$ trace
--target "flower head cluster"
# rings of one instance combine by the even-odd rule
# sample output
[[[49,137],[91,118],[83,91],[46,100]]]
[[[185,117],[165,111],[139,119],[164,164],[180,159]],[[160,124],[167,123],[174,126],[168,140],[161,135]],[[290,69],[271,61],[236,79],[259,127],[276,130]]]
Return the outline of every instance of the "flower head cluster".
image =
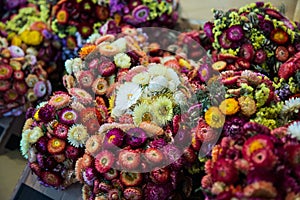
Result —
[[[202,179],[202,187],[210,191],[209,199],[218,199],[222,197],[231,198],[284,198],[290,195],[299,193],[299,178],[296,174],[299,167],[299,163],[296,158],[299,154],[299,141],[289,138],[286,127],[281,127],[272,131],[255,123],[252,122],[244,124],[242,133],[245,139],[242,142],[230,137],[224,137],[219,145],[213,147],[212,156],[205,164],[205,170],[206,174]]]
[[[214,14],[215,20],[212,22],[207,22],[204,28],[207,36],[211,39],[213,48],[214,49],[223,54],[229,54],[232,56],[238,56],[242,58],[235,61],[236,65],[242,68],[254,68],[263,73],[268,74],[274,71],[280,74],[284,73],[282,69],[278,69],[278,66],[284,62],[290,57],[299,51],[299,32],[296,23],[288,19],[269,3],[262,3],[258,2],[247,5],[238,9],[230,10],[225,12],[217,10],[214,10]],[[274,66],[274,68],[270,68],[270,66]]]
[[[63,189],[78,181],[75,177],[74,165],[77,159],[83,155],[85,143],[90,135],[91,131],[94,131],[93,124],[99,125],[95,112],[92,112],[93,115],[89,115],[87,110],[93,108],[85,105],[73,96],[64,92],[56,92],[50,97],[49,101],[44,102],[34,108],[30,108],[26,115],[26,121],[23,128],[22,137],[20,144],[20,149],[24,157],[28,160],[30,169],[37,175],[39,181],[44,185],[53,187]],[[89,126],[85,126],[82,124],[86,124],[86,120],[90,121]],[[86,118],[81,118],[82,114]]]
[[[50,81],[48,79],[48,74],[44,69],[40,59],[37,54],[35,47],[29,47],[24,51],[18,44],[14,44],[14,41],[7,41],[7,38],[0,37],[1,41],[1,45],[0,49],[1,53],[0,70],[0,100],[0,109],[1,107],[0,115],[18,115],[22,113],[24,104],[34,105],[35,102],[42,100],[49,96],[51,94],[52,88]]]

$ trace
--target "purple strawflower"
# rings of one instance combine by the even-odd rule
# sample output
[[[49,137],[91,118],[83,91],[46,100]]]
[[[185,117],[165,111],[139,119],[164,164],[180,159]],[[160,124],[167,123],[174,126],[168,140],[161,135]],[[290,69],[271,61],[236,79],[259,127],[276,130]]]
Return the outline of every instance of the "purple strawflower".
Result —
[[[138,147],[142,145],[146,142],[147,138],[147,134],[146,133],[143,129],[139,128],[132,128],[127,131],[126,139],[126,143],[130,145],[130,146],[134,148]]]
[[[38,81],[34,86],[33,90],[36,96],[39,97],[39,98],[44,96],[47,92],[47,87],[44,81]]]
[[[55,113],[55,108],[52,106],[48,104],[46,104],[46,105],[40,108],[38,114],[40,120],[44,122],[48,122],[54,119]]]
[[[214,26],[215,25],[211,22],[207,22],[205,23],[203,28],[206,35],[211,41],[212,39],[213,41],[214,37],[212,30]]]
[[[48,152],[47,148],[48,140],[49,140],[47,136],[42,136],[42,138],[41,136],[35,144],[35,148],[36,148],[38,152],[45,154]]]
[[[147,21],[147,19],[149,15],[150,11],[148,7],[149,6],[142,5],[137,6],[132,12],[132,16],[136,19],[135,20],[139,22],[143,22]]]
[[[263,7],[264,6],[264,2],[258,1],[260,2],[256,2],[256,6],[259,7]]]
[[[169,181],[167,184],[158,185],[151,182],[149,182],[144,189],[144,196],[145,200],[158,200],[167,199],[167,197],[171,195],[172,191],[172,185]]]
[[[112,16],[116,13],[118,13],[122,11],[125,5],[119,0],[110,0],[110,7],[109,5],[111,16]]]
[[[248,121],[246,119],[241,117],[233,116],[234,117],[229,117],[227,118],[223,128],[223,132],[222,132],[224,136],[228,136],[232,138],[238,138],[242,136],[243,129],[243,125]]]
[[[228,39],[226,30],[225,33],[224,31],[218,39],[219,43],[220,44],[222,48],[227,49],[231,48],[232,42]]]
[[[183,153],[184,152],[179,149],[179,148],[174,145],[170,144],[167,145],[162,148],[162,150],[163,152],[169,163],[170,161],[170,163],[174,162],[180,158]]]
[[[231,41],[237,41],[241,40],[244,36],[243,28],[239,25],[235,25],[231,26],[231,27],[227,29],[227,38]]]
[[[88,169],[87,167],[83,173],[83,176],[84,182],[88,184],[88,185],[92,185],[94,180],[95,180],[96,176],[96,172],[97,173],[95,169],[95,168],[88,167]]]
[[[273,22],[269,20],[262,20],[261,22],[260,20],[259,26],[261,29],[263,31],[267,33],[271,33],[271,32],[274,28]]]
[[[204,65],[201,65],[198,71],[198,75],[200,80],[203,82],[207,82],[209,79],[211,75],[211,72],[208,65],[206,64],[202,64]]]
[[[157,148],[162,148],[167,145],[166,141],[163,139],[155,139],[157,140],[152,140],[154,141],[150,142],[150,147]]]
[[[104,146],[107,148],[120,147],[122,146],[125,134],[121,129],[117,128],[112,128],[114,129],[109,130],[107,134],[106,135],[104,142]]]
[[[64,108],[59,112],[58,117],[60,122],[67,125],[71,125],[75,123],[78,117],[78,115],[75,111],[70,108],[66,107],[67,108]]]
[[[33,118],[34,114],[36,111],[36,109],[32,107],[31,107],[27,109],[25,117],[27,118],[25,119]]]

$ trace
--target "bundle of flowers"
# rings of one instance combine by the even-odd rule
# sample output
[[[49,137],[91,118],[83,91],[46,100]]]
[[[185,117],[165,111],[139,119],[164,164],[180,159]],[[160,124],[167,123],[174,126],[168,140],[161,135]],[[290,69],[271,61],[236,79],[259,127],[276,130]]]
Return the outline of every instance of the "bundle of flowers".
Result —
[[[20,144],[20,149],[23,156],[28,160],[28,164],[31,169],[37,176],[40,183],[46,186],[63,189],[78,181],[75,176],[75,164],[78,158],[82,156],[84,152],[85,144],[88,138],[98,130],[100,124],[106,122],[107,116],[105,108],[101,105],[93,102],[91,96],[83,90],[78,88],[73,88],[70,93],[60,92],[55,92],[48,101],[39,104],[37,107],[28,109],[26,116],[27,119],[23,128],[22,137]]]
[[[226,12],[215,10],[214,13],[215,20],[212,22],[207,22],[204,26],[204,30],[212,42],[213,49],[217,50],[222,58],[226,57],[232,65],[232,68],[249,68],[257,70],[259,72],[266,74],[272,78],[281,72],[279,66],[300,50],[300,45],[299,29],[294,22],[289,20],[273,6],[269,3],[257,2],[245,6],[238,9],[231,9]]]
[[[87,42],[86,40],[92,33],[111,34],[116,34],[121,32],[122,27],[130,25],[134,27],[149,26],[165,26],[167,27],[174,26],[177,19],[177,13],[178,1],[168,1],[164,0],[160,2],[154,1],[114,1],[107,1],[85,0],[81,1],[67,0],[61,0],[53,6],[52,17],[52,23],[51,21],[52,30],[63,40],[64,52],[65,56],[64,60],[77,56],[76,52]]]
[[[1,8],[0,9],[1,12],[0,17],[1,21],[2,21],[8,18],[13,14],[15,14],[18,9],[23,7],[27,5],[27,0],[10,0],[12,1],[6,0],[2,0],[0,3]]]
[[[18,46],[10,44],[6,38],[0,37],[1,42],[0,51],[0,92],[1,90],[0,96],[1,108],[0,115],[18,115],[25,111],[23,105],[34,105],[35,103],[44,99],[50,95],[52,90],[51,84],[48,78],[47,72],[43,68],[41,63],[39,63],[34,48],[28,48],[24,51],[23,49]]]
[[[197,150],[192,147],[192,129],[195,125],[194,118],[199,119],[198,106],[192,96],[188,82],[179,75],[176,70],[161,63],[151,63],[134,67],[121,77],[119,79],[110,96],[110,102],[111,118],[114,122],[103,124],[96,135],[89,138],[86,143],[85,155],[76,162],[76,176],[84,183],[83,194],[83,199],[113,199],[118,198],[133,199],[146,199],[189,198],[193,185],[190,173],[197,163]]]
[[[105,34],[110,33],[118,33],[118,29],[124,25],[130,25],[134,27],[164,27],[173,28],[178,20],[179,16],[178,10],[179,4],[179,0],[164,0],[160,1],[152,0],[134,0],[126,1],[114,0],[110,0],[109,3],[110,14],[111,18],[107,21],[105,25],[100,28],[100,32]]]
[[[206,174],[202,179],[202,186],[208,199],[230,199],[234,198],[241,199],[294,199],[299,198],[300,193],[299,188],[299,165],[298,158],[300,145],[299,140],[293,138],[286,127],[280,127],[271,131],[266,127],[253,122],[250,122],[243,125],[242,129],[239,134],[242,135],[241,139],[235,139],[231,137],[224,137],[219,145],[216,145],[213,149],[211,158],[205,164],[205,170]]]
[[[79,52],[79,57],[68,59],[65,63],[66,74],[63,78],[63,82],[66,88],[80,87],[86,90],[94,97],[102,98],[106,103],[108,100],[106,95],[110,92],[108,88],[116,82],[119,77],[127,72],[132,67],[143,62],[147,62],[146,57],[144,60],[144,54],[141,49],[146,44],[147,36],[141,30],[123,26],[121,34],[116,36],[109,34],[102,36],[98,34],[92,34],[88,39],[89,42],[82,47]]]
[[[56,83],[60,82],[61,78],[59,75],[64,69],[58,66],[61,66],[61,55],[62,53],[61,48],[61,44],[59,41],[57,36],[52,32],[48,22],[50,14],[49,13],[49,5],[44,1],[28,1],[32,3],[30,3],[18,10],[16,14],[11,16],[7,19],[3,25],[3,37],[6,37],[11,44],[22,48],[26,52],[28,48],[37,58],[39,64],[46,70],[48,75],[48,79],[52,82],[55,89],[61,87]]]

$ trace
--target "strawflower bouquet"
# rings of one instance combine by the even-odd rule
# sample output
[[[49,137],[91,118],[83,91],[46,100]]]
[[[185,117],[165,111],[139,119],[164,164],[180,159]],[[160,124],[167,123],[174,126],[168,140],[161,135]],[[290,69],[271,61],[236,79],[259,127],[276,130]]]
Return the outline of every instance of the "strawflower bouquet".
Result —
[[[74,88],[68,93],[59,91],[53,93],[49,101],[43,102],[37,106],[29,109],[26,114],[27,119],[24,125],[22,133],[22,138],[20,144],[20,149],[22,154],[28,161],[28,165],[37,177],[41,184],[49,187],[53,187],[57,189],[64,189],[77,181],[75,174],[75,164],[78,158],[82,156],[84,152],[86,142],[91,135],[93,135],[102,123],[106,122],[107,114],[106,108],[92,101],[92,97],[86,92],[79,88]]]
[[[299,198],[300,193],[299,188],[300,179],[298,175],[299,169],[299,164],[298,160],[299,152],[299,140],[295,138],[285,126],[280,127],[271,131],[270,129],[254,122],[248,122],[243,125],[239,134],[241,135],[240,139],[235,139],[231,137],[223,137],[221,143],[213,148],[212,154],[210,159],[206,161],[205,166],[206,175],[202,179],[202,188],[206,195],[207,199],[295,199]]]
[[[133,199],[147,199],[188,198],[192,191],[193,185],[190,173],[197,163],[197,152],[192,145],[191,125],[193,121],[189,116],[193,111],[196,116],[197,114],[189,104],[191,96],[189,89],[184,80],[177,74],[175,70],[160,63],[151,63],[147,65],[142,65],[134,67],[121,77],[110,97],[110,106],[112,122],[101,125],[98,133],[87,140],[86,145],[85,155],[76,162],[76,175],[83,183],[83,199],[114,199],[118,198]]]
[[[171,46],[165,49],[153,43],[149,43],[149,29],[146,35],[139,29],[123,27],[120,35],[106,35],[98,37],[93,35],[89,38],[90,42],[79,51],[80,58],[68,59],[65,64],[67,73],[64,77],[64,83],[69,92],[75,87],[84,89],[94,97],[96,102],[102,102],[106,105],[108,112],[108,123],[102,124],[97,132],[86,140],[85,147],[85,154],[77,160],[75,169],[77,179],[83,183],[82,193],[84,199],[143,199],[189,198],[195,185],[192,180],[193,176],[199,178],[200,164],[197,158],[202,144],[204,144],[203,154],[209,152],[212,141],[216,139],[220,130],[210,128],[201,116],[207,107],[200,102],[202,93],[209,93],[201,87],[205,81],[199,82],[199,76],[195,77],[194,73],[202,66],[209,68],[204,58],[200,63],[181,55],[176,55]],[[212,100],[208,97],[204,100],[207,104]],[[217,84],[212,80],[212,85]],[[196,133],[199,128],[202,130]]]
[[[222,56],[231,61],[232,68],[249,68],[254,69],[269,76],[271,78],[279,73],[280,73],[279,66],[300,50],[300,46],[299,27],[297,27],[296,23],[288,19],[274,7],[270,3],[256,2],[237,9],[231,9],[225,12],[220,10],[214,10],[214,21],[206,23],[203,28],[207,36],[211,39],[213,48],[219,52]],[[238,59],[231,59],[233,58],[238,57]]]
[[[147,39],[147,35],[138,29],[127,27],[123,27],[121,33],[116,36],[109,34],[101,36],[100,34],[93,34],[88,38],[87,42],[79,51],[79,57],[68,59],[65,63],[65,69],[66,73],[63,78],[63,83],[67,89],[75,87],[79,87],[84,89],[90,93],[94,97],[102,98],[107,102],[108,100],[106,95],[109,91],[108,88],[115,83],[119,76],[127,72],[133,66],[142,62],[147,62],[141,49],[146,43]]]
[[[59,74],[63,72],[63,68],[59,67],[62,63],[61,58],[62,51],[61,50],[61,44],[56,35],[52,32],[48,22],[49,22],[50,12],[50,8],[46,1],[40,0],[42,1],[28,1],[28,4],[20,9],[13,15],[4,21],[2,28],[2,36],[7,38],[10,44],[22,48],[24,52],[28,51],[35,55],[38,62],[48,74],[48,79],[52,82],[54,89],[60,89],[61,86],[58,84],[61,77]]]
[[[36,52],[34,48],[29,48],[24,51],[21,47],[14,45],[7,41],[7,39],[3,37],[0,37],[1,42],[0,51],[0,87],[1,95],[0,106],[1,108],[0,115],[6,115],[4,116],[13,115],[20,115],[24,110],[24,105],[28,106],[33,105],[38,102],[46,98],[51,94],[52,88],[50,81],[48,80],[48,76],[47,72],[43,69],[43,65],[39,62],[37,57],[35,53]]]

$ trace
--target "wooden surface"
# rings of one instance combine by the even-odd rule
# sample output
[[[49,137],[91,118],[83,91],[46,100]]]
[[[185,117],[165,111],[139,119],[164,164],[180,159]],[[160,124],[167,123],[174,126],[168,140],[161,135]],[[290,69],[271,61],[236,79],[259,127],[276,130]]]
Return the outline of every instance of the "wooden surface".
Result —
[[[211,11],[212,8],[226,10],[230,8],[237,8],[253,2],[259,1],[270,2],[275,6],[278,7],[282,5],[283,3],[285,6],[286,14],[289,19],[293,19],[297,21],[300,21],[300,0],[181,0],[180,3],[182,7],[182,15],[184,18],[188,18],[203,21],[211,20],[213,17],[213,15]]]

